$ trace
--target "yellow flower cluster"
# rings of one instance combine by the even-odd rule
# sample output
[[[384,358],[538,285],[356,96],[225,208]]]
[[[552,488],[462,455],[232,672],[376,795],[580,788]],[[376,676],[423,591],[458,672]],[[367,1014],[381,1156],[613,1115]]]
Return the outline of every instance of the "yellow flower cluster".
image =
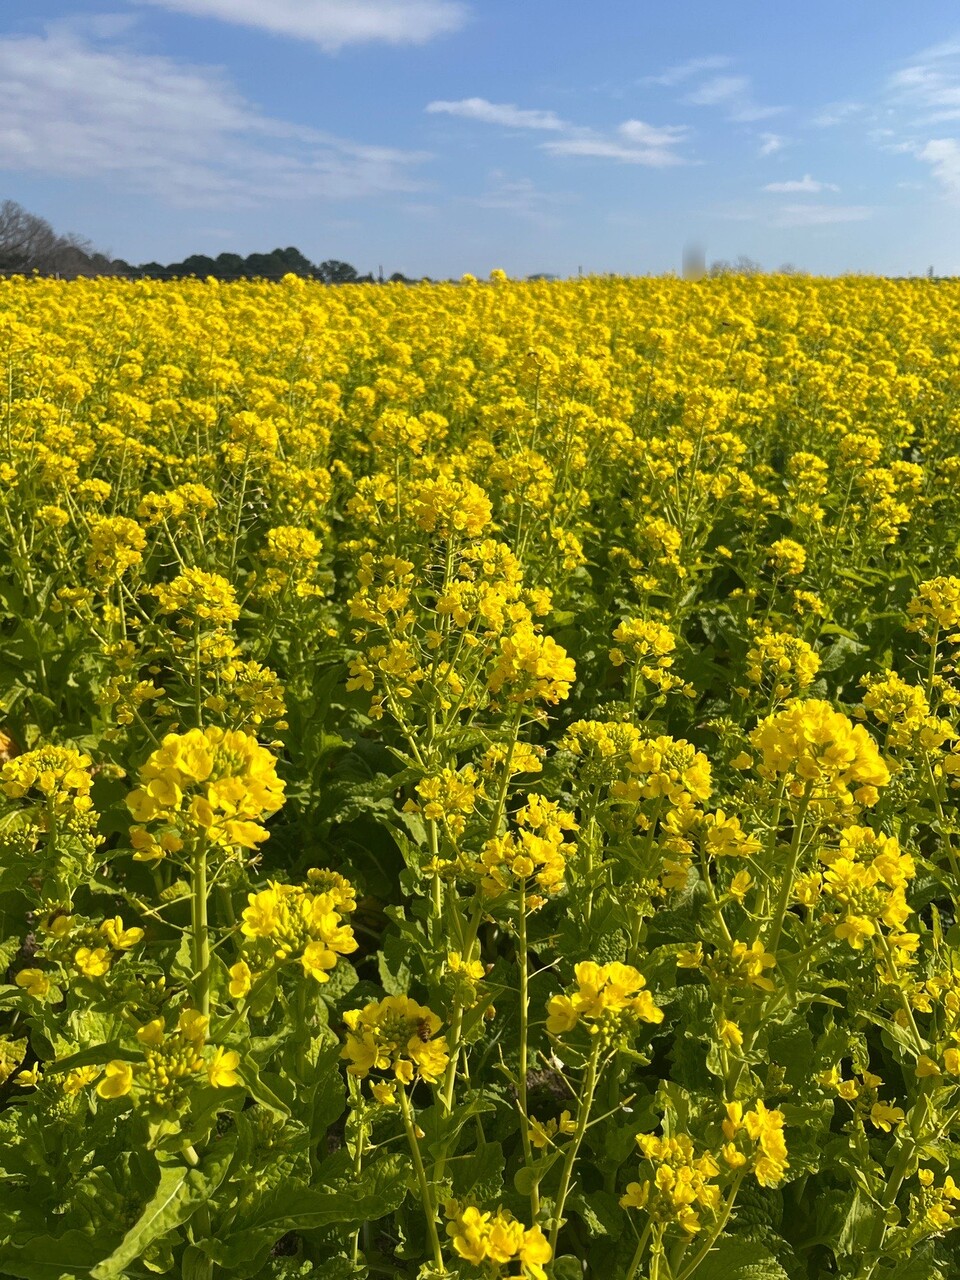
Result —
[[[494,695],[504,692],[508,701],[521,704],[541,700],[553,705],[566,698],[576,677],[575,664],[563,648],[550,637],[540,634],[532,623],[524,622],[502,640],[499,654],[489,675],[489,686]]]
[[[212,1087],[230,1087],[241,1081],[237,1069],[241,1058],[236,1051],[217,1046],[210,1057],[203,1056],[209,1020],[191,1008],[181,1011],[174,1030],[168,1031],[162,1018],[155,1019],[139,1028],[136,1035],[142,1050],[142,1062],[119,1059],[107,1063],[96,1091],[102,1099],[116,1099],[133,1093],[137,1104],[156,1112],[175,1111],[191,1086],[204,1073]]]
[[[952,576],[939,576],[919,584],[917,594],[908,602],[907,611],[911,619],[910,628],[920,633],[928,643],[935,645],[941,636],[951,643],[960,643],[960,578]]]
[[[468,817],[475,812],[478,801],[485,795],[483,785],[473,765],[466,765],[462,769],[442,768],[436,773],[422,779],[415,787],[421,803],[409,801],[404,806],[406,811],[419,812],[427,819],[443,823],[451,838],[456,841],[463,835]]]
[[[90,524],[90,549],[86,562],[87,571],[91,578],[104,583],[114,583],[129,569],[141,564],[143,551],[146,545],[146,535],[136,521],[126,517],[120,517],[96,518]]]
[[[446,1205],[447,1224],[446,1231],[459,1258],[476,1266],[484,1266],[484,1275],[493,1279],[504,1275],[502,1267],[519,1264],[520,1272],[512,1271],[511,1275],[529,1280],[548,1280],[544,1265],[552,1260],[552,1250],[540,1227],[526,1228],[507,1211],[483,1212],[474,1206],[451,1200]]]
[[[820,889],[825,906],[835,915],[838,908],[843,915],[832,932],[855,950],[862,950],[865,942],[875,936],[880,921],[893,931],[902,931],[911,910],[906,899],[906,888],[916,872],[913,858],[901,850],[897,839],[854,824],[841,831],[838,850],[821,850],[819,857],[825,868]],[[815,886],[807,879],[800,882],[799,893],[806,902],[819,895]]]
[[[259,820],[282,807],[284,783],[277,777],[275,757],[249,734],[212,727],[205,730],[193,729],[184,734],[169,733],[140,769],[140,786],[127,797],[128,808],[138,824],[160,823],[193,840],[201,838],[228,851],[236,848],[253,849],[269,835]],[[165,847],[142,827],[131,830],[131,841],[144,859],[164,857]]]
[[[854,803],[867,806],[877,803],[879,788],[888,785],[891,776],[874,742],[862,725],[856,725],[824,700],[794,700],[783,710],[765,718],[751,734],[750,742],[763,755],[759,770],[765,778],[787,777],[792,795],[801,796],[807,791],[818,798],[831,798],[844,805]]]
[[[6,762],[0,769],[0,788],[7,797],[13,799],[38,798],[55,813],[68,809],[81,812],[92,808],[90,793],[92,782],[90,771],[91,757],[71,749],[48,745],[35,750],[24,753]]]
[[[576,847],[564,834],[578,830],[573,815],[561,809],[559,805],[533,792],[515,815],[517,831],[485,841],[475,868],[468,864],[467,869],[479,875],[481,891],[489,898],[495,898],[515,887],[528,894],[527,904],[532,910],[543,904],[544,896],[556,895],[563,888],[567,861]]]
[[[715,1218],[721,1203],[720,1189],[715,1180],[721,1167],[709,1152],[696,1157],[693,1141],[688,1134],[680,1133],[663,1138],[652,1134],[638,1134],[636,1140],[642,1155],[649,1164],[651,1176],[640,1182],[630,1182],[619,1202],[623,1208],[644,1209],[652,1221],[678,1224],[688,1237],[697,1234],[702,1226],[699,1210],[705,1211],[711,1219]]]
[[[935,752],[946,741],[956,735],[949,723],[931,715],[930,705],[923,689],[906,681],[896,673],[888,670],[881,674],[863,677],[862,683],[865,689],[862,706],[881,724],[887,726],[887,744],[892,748],[917,744],[926,751]]]
[[[434,1084],[444,1074],[449,1058],[445,1037],[436,1037],[442,1023],[435,1013],[406,996],[388,996],[378,1002],[370,1002],[361,1009],[345,1012],[344,1017],[348,1032],[341,1056],[347,1061],[349,1074],[363,1080],[372,1070],[391,1071],[400,1085],[411,1085],[417,1077]]]
[[[600,966],[591,960],[575,965],[576,991],[551,997],[547,1005],[547,1030],[553,1035],[567,1034],[582,1020],[590,1024],[591,1033],[640,1022],[655,1024],[662,1022],[665,1016],[647,989],[644,976],[631,966],[616,962]]]
[[[338,957],[354,952],[358,946],[351,927],[343,923],[341,916],[354,909],[356,904],[350,887],[331,884],[329,890],[313,893],[301,886],[272,882],[267,889],[248,895],[248,905],[242,913],[241,933],[250,945],[244,945],[243,958],[230,968],[230,993],[235,999],[248,995],[257,974],[275,962],[298,957],[305,973],[321,983],[329,981],[328,972],[336,965]],[[324,882],[317,876],[311,883],[320,887]]]
[[[182,621],[189,623],[208,623],[216,625],[227,625],[239,619],[240,611],[233,586],[221,575],[189,567],[167,584],[162,584],[155,589],[158,613],[163,614],[177,614]]]
[[[729,1102],[725,1104],[726,1117],[722,1123],[723,1134],[727,1141],[722,1150],[722,1157],[729,1166],[736,1169],[749,1165],[760,1186],[773,1187],[783,1181],[788,1167],[786,1142],[783,1134],[784,1118],[782,1111],[768,1109],[759,1099],[751,1110],[745,1111],[741,1102]]]
[[[686,808],[709,798],[712,788],[711,766],[705,754],[683,739],[676,740],[666,735],[640,741],[631,751],[628,768],[633,778],[612,788],[612,796],[635,804],[642,799],[661,801],[678,808]]]
[[[747,677],[750,682],[763,688],[773,699],[780,701],[807,688],[815,679],[820,669],[820,658],[806,641],[799,637],[766,629],[760,632],[754,639],[747,656]]]
[[[952,1176],[947,1175],[940,1185],[936,1185],[936,1176],[933,1170],[928,1168],[921,1168],[917,1173],[920,1190],[915,1218],[931,1233],[937,1233],[952,1226],[960,1213],[960,1187],[955,1182]]]

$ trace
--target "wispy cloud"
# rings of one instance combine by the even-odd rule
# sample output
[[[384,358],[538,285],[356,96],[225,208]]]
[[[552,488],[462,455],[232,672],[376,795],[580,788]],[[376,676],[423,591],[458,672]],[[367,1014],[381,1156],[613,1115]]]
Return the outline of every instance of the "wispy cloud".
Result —
[[[540,149],[554,156],[587,157],[613,160],[622,163],[661,167],[689,163],[675,149],[688,138],[690,131],[686,126],[674,125],[656,126],[638,119],[625,120],[609,132],[578,126],[562,119],[552,110],[520,108],[512,104],[494,103],[482,98],[475,97],[454,101],[433,101],[426,106],[427,113],[442,113],[503,127],[553,132],[562,136],[540,144]]]
[[[523,129],[560,131],[568,127],[553,111],[519,108],[512,104],[494,103],[478,96],[454,101],[433,101],[427,105],[426,112],[434,114],[446,114],[487,123]]]
[[[569,203],[570,197],[559,193],[539,191],[530,178],[512,179],[498,169],[489,174],[489,186],[480,196],[463,197],[463,202],[484,209],[508,213],[518,218],[546,226],[556,224],[556,218],[553,211],[559,206]]]
[[[953,138],[931,139],[916,151],[917,158],[929,165],[933,176],[950,196],[960,198],[960,142]]]
[[[765,119],[782,112],[783,108],[762,106],[753,99],[749,77],[741,75],[722,75],[709,78],[685,97],[684,101],[689,105],[721,108],[729,119],[736,122],[749,123]]]
[[[255,205],[279,198],[349,199],[419,187],[410,170],[428,157],[423,153],[361,144],[265,115],[245,99],[218,69],[91,43],[61,28],[43,35],[0,39],[0,169],[107,180],[115,186],[149,193],[167,205]]]
[[[852,101],[830,103],[820,109],[810,123],[819,128],[829,128],[844,124],[862,114],[866,109],[864,104]]]
[[[918,114],[925,122],[932,123],[960,119],[960,43],[946,43],[919,53],[890,77],[888,84],[889,95],[895,105]]]
[[[605,158],[624,163],[658,167],[675,166],[689,162],[675,149],[688,138],[689,130],[684,126],[653,126],[639,120],[627,120],[620,124],[613,133],[607,134],[585,129],[577,129],[567,138],[542,144],[542,149],[554,155]]]
[[[780,135],[769,132],[760,133],[760,146],[757,153],[760,158],[765,158],[775,154],[782,150],[786,144],[786,140]]]
[[[420,44],[462,28],[468,17],[468,7],[459,0],[137,0],[144,3],[197,17],[208,18],[314,43],[330,53],[350,44],[381,42],[392,44]]]
[[[875,210],[868,206],[846,206],[809,203],[810,204],[788,204],[781,207],[774,220],[774,225],[785,228],[795,228],[832,225],[864,221],[873,216]]]
[[[801,179],[770,183],[763,186],[762,190],[771,193],[798,193],[814,194],[826,191],[839,192],[839,187],[834,184],[815,180],[811,175],[807,174]]]
[[[886,87],[885,104],[888,114],[899,126],[897,130],[876,131],[875,141],[888,152],[911,155],[928,167],[933,178],[952,201],[960,200],[960,140],[953,136],[942,136],[939,126],[960,121],[960,41],[948,41],[922,51],[911,58],[889,78]]]
[[[642,83],[671,87],[682,83],[703,72],[720,70],[730,65],[731,58],[721,55],[713,55],[694,58],[668,68],[659,75],[643,77]]]

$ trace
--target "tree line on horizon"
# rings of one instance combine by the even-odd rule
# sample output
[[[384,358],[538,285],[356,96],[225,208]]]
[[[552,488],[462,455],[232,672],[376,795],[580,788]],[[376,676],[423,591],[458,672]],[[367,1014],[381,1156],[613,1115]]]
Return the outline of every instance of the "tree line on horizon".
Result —
[[[58,234],[45,219],[29,212],[14,201],[8,199],[0,202],[0,275],[27,274],[53,275],[66,278],[112,275],[133,279],[173,279],[193,276],[227,281],[254,278],[277,279],[292,274],[330,284],[371,283],[375,280],[405,283],[418,282],[397,271],[387,278],[370,273],[362,275],[350,263],[330,258],[315,265],[297,247],[277,248],[268,253],[254,253],[244,256],[226,251],[214,257],[202,254],[191,255],[181,261],[164,264],[154,261],[138,265],[98,252],[87,239],[71,234]]]

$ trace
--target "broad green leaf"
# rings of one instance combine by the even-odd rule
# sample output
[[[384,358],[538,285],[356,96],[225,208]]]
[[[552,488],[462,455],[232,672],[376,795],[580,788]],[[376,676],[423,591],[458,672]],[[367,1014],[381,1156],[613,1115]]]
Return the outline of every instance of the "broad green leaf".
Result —
[[[215,1238],[198,1243],[212,1259],[224,1268],[231,1269],[256,1255],[265,1254],[280,1237],[290,1231],[303,1231],[337,1225],[345,1231],[366,1221],[372,1221],[396,1211],[406,1196],[408,1183],[408,1163],[399,1156],[390,1156],[369,1167],[358,1177],[338,1177],[334,1185],[324,1188],[307,1187],[300,1183],[286,1182],[261,1197],[247,1213],[234,1221],[228,1233],[219,1233]]]
[[[787,1272],[768,1249],[754,1242],[738,1240],[734,1237],[723,1237],[696,1268],[690,1280],[789,1280]],[[689,1258],[684,1260],[689,1266]]]
[[[158,1157],[160,1176],[156,1192],[145,1207],[141,1216],[112,1253],[91,1271],[92,1280],[120,1280],[127,1266],[141,1255],[148,1245],[185,1223],[201,1204],[209,1200],[226,1173],[233,1151],[233,1142],[224,1138],[203,1160],[200,1166],[193,1168],[184,1164],[182,1159],[164,1154]]]

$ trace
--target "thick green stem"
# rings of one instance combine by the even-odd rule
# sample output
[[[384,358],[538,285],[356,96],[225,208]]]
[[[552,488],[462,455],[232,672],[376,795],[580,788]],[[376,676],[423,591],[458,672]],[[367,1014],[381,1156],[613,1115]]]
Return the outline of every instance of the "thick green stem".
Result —
[[[209,980],[210,976],[210,951],[208,917],[207,851],[205,841],[200,839],[192,854],[192,880],[191,923],[193,962],[195,973],[195,1000],[198,1011],[205,1016],[209,1016],[210,1010]]]
[[[881,1201],[876,1215],[870,1240],[865,1252],[864,1263],[858,1280],[871,1280],[879,1262],[888,1224],[886,1220],[895,1203],[901,1187],[915,1155],[915,1146],[912,1140],[902,1139],[903,1146],[897,1161],[891,1172],[886,1191]]]
[[[436,1209],[421,1156],[412,1113],[405,1088],[401,1086],[398,1092],[404,1127],[415,1170],[429,1238],[437,1270],[442,1273],[445,1269],[436,1221]]]

